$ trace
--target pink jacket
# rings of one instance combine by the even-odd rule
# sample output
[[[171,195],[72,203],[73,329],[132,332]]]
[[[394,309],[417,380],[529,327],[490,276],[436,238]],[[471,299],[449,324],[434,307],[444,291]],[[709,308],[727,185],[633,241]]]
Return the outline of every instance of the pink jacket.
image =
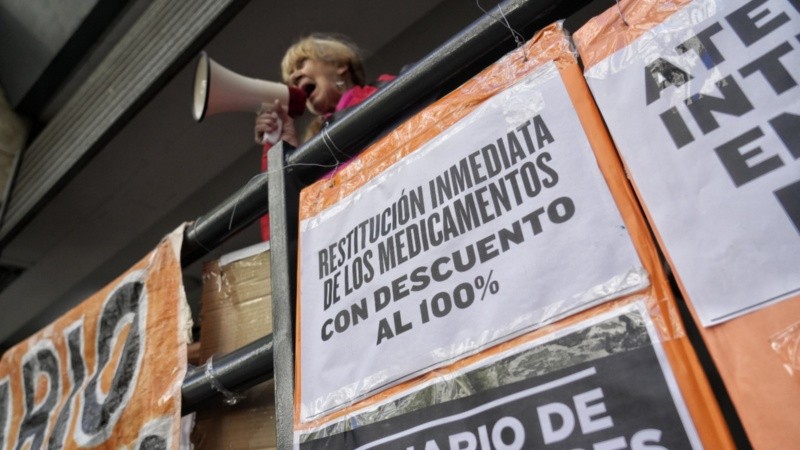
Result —
[[[360,104],[386,84],[396,77],[392,75],[384,74],[378,77],[375,85],[355,86],[343,93],[335,109],[335,112],[325,116],[326,121],[332,120],[337,113]],[[261,231],[262,239],[266,241],[269,240],[269,215],[264,215],[261,219]],[[261,164],[262,172],[267,170],[267,153],[273,144],[265,144],[262,151],[262,160]],[[340,164],[325,177],[331,176],[346,166],[349,162],[349,160]]]

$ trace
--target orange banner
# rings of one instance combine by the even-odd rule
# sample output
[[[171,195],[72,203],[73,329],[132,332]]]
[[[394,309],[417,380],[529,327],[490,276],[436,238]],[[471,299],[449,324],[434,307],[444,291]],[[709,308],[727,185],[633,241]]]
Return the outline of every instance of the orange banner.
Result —
[[[182,232],[182,227],[162,241],[156,249],[116,280],[44,329],[7,351],[0,362],[0,449],[33,448],[93,448],[178,449],[181,402],[181,387],[186,371],[187,318],[179,257]]]
[[[631,303],[644,301],[658,334],[700,439],[707,448],[734,448],[728,431],[704,374],[678,316],[674,299],[643,216],[584,79],[571,45],[560,24],[554,24],[537,33],[525,46],[510,53],[457,89],[419,113],[377,142],[339,173],[304,190],[301,195],[300,220],[308,219],[333,206],[404,158],[410,155],[476,109],[486,100],[506,89],[546,64],[554,64],[580,123],[577,133],[584,132],[601,172],[625,225],[625,229],[650,279],[646,288],[573,315],[515,339],[426,374],[315,421],[303,421],[296,415],[295,430],[310,430],[328,423],[353,416],[384,401],[401,396],[414,387],[440,379],[466,365],[489,358],[515,345],[546,336],[566,327]],[[303,342],[297,340],[297,354],[303,354]],[[546,258],[557,259],[564,255],[547,254]],[[302,314],[301,305],[297,305],[298,317]],[[297,367],[298,378],[304,367]],[[296,411],[302,406],[296,401]]]
[[[797,281],[797,264],[784,262],[798,256],[798,234],[790,219],[797,216],[797,157],[788,156],[798,147],[797,134],[788,132],[788,118],[797,118],[797,48],[791,51],[800,22],[797,2],[778,0],[750,1],[623,0],[579,29],[574,36],[588,79],[659,244],[664,253],[747,434],[754,448],[795,448],[800,437],[796,419],[800,411],[800,385],[797,377],[800,295],[786,285]],[[702,308],[734,308],[736,294],[750,302],[710,325]],[[714,101],[728,106],[737,100],[746,107],[723,114],[716,104],[707,117],[698,112]],[[781,74],[774,78],[769,70],[751,70],[774,54],[772,70]],[[717,126],[707,128],[704,118],[711,117]],[[677,161],[680,171],[662,161]],[[754,219],[750,225],[731,216]],[[773,162],[767,171],[761,161]],[[630,72],[635,82],[622,78]],[[709,275],[698,283],[700,272]],[[773,83],[786,82],[786,90]],[[654,165],[649,171],[642,163]],[[782,185],[793,179],[788,189]]]

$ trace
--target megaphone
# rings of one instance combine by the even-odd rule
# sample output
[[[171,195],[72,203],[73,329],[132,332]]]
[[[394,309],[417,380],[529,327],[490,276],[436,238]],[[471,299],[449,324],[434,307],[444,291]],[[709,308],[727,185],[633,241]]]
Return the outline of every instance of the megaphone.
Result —
[[[211,59],[206,52],[202,52],[196,68],[193,91],[193,117],[198,123],[206,116],[224,112],[239,111],[247,111],[256,113],[261,109],[263,104],[272,104],[276,99],[288,107],[288,114],[293,117],[301,115],[305,109],[306,93],[300,89],[288,86],[282,83],[246,77],[238,74],[222,66]]]

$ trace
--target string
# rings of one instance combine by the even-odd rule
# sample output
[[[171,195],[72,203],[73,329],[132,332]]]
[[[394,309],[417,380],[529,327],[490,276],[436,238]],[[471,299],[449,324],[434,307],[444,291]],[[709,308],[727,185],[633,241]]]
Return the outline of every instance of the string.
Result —
[[[199,240],[196,235],[196,234],[191,233],[192,231],[196,229],[196,222],[191,223],[191,228],[192,229],[188,230],[190,235],[192,236],[192,241],[198,245],[207,252],[211,254],[212,250],[203,245],[203,243],[199,241]]]
[[[527,62],[528,60],[525,50],[524,43],[524,37],[517,31],[511,26],[504,12],[500,3],[498,3],[497,7],[500,13],[502,20],[498,19],[483,8],[480,3],[480,0],[476,0],[476,4],[482,12],[504,26],[510,31],[518,49],[521,49],[524,61]]]
[[[625,26],[629,26],[629,25],[622,11],[619,0],[615,0],[618,11],[618,13]]]
[[[247,189],[248,186],[256,180],[256,177],[253,177],[246,183],[244,187],[240,189],[239,193],[235,199],[232,211],[230,217],[228,230],[230,231],[232,228],[236,209],[241,198],[244,193]]]
[[[297,163],[286,165],[281,168],[273,169],[261,173],[274,174],[283,171],[292,167],[311,166],[316,167],[320,167],[328,169],[336,169],[339,165],[337,160],[337,164],[333,164],[303,163]],[[236,209],[241,199],[250,184],[256,181],[259,177],[252,177],[240,190],[234,202],[233,208],[230,215],[228,230],[232,230]],[[195,238],[195,242],[201,247],[210,253],[211,250],[207,248]]]
[[[318,167],[335,170],[339,168],[341,162],[335,153],[337,153],[349,159],[349,156],[340,149],[329,135],[326,124],[321,130],[321,134],[322,140],[329,152],[336,162],[332,164],[306,163],[297,163],[289,164],[277,169],[269,169],[263,173],[267,175],[277,173],[295,167]],[[249,185],[256,180],[256,177],[250,179],[246,185],[242,188],[234,201],[233,209],[230,215],[228,230],[232,229],[235,215],[236,209],[241,198]],[[198,242],[201,247],[204,247]]]
[[[237,404],[241,400],[247,398],[244,395],[230,391],[223,386],[219,381],[213,367],[213,355],[207,360],[205,373],[210,382],[211,387],[216,391],[222,395],[226,404],[232,406]]]
[[[322,139],[330,153],[333,157],[336,162],[335,166],[334,171],[339,167],[341,163],[337,156],[334,152],[334,150],[346,158],[350,157],[340,149],[338,147],[330,136],[327,129],[327,124],[322,128],[321,133]]]

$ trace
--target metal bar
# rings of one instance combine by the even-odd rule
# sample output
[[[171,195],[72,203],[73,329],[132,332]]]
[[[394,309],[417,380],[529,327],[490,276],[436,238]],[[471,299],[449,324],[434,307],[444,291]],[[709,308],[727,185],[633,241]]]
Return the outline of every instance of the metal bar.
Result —
[[[183,382],[182,389],[182,408],[185,414],[190,412],[205,400],[215,397],[227,390],[236,393],[273,378],[273,342],[272,335],[268,335],[217,359],[211,361],[211,367],[207,364],[201,367],[190,370]]]
[[[301,186],[293,174],[285,170],[276,170],[270,180],[269,212],[270,218],[271,273],[273,332],[275,339],[275,394],[277,443],[280,448],[287,448],[293,439],[294,399],[294,327],[296,288],[296,280],[299,198]],[[292,148],[284,142],[270,150],[268,157],[269,168],[284,169],[287,154],[291,154]]]

